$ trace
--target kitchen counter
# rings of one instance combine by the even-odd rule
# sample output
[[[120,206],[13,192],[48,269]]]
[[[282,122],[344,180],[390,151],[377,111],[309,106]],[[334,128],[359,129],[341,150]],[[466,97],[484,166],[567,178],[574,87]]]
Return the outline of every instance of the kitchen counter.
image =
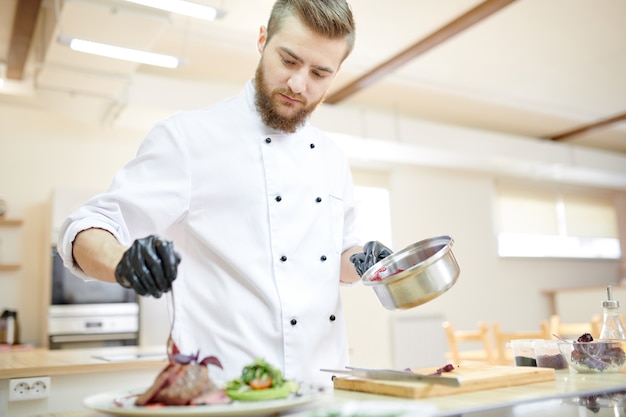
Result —
[[[124,347],[60,350],[49,350],[40,348],[29,350],[4,351],[0,352],[0,379],[6,379],[39,376],[66,375],[70,374],[130,370],[152,369],[164,367],[166,356],[164,347],[143,347],[129,346]]]
[[[426,411],[430,407],[435,408],[435,416],[514,416],[518,415],[542,417],[553,416],[570,416],[575,417],[592,416],[596,417],[624,415],[624,404],[619,407],[605,407],[595,412],[580,404],[589,396],[610,392],[626,392],[626,373],[608,374],[573,374],[566,370],[556,372],[556,380],[531,384],[416,400],[339,390],[323,395],[320,400],[274,416],[307,417],[317,416],[322,417],[328,415],[328,410],[336,410],[343,404],[359,404],[366,407],[371,403],[378,406],[385,404],[396,409],[402,405],[424,405]],[[32,415],[38,417],[106,417],[110,415],[89,410],[77,410],[72,412]]]
[[[23,417],[107,417],[110,415],[86,409],[82,403],[83,399],[98,394],[136,389],[149,385],[165,365],[164,346],[146,348],[134,347],[124,347],[51,351],[38,349],[28,351],[0,352],[0,416]],[[621,415],[604,408],[597,414],[577,404],[579,398],[609,392],[626,391],[626,373],[606,374],[575,374],[565,370],[556,372],[555,380],[529,384],[415,400],[343,390],[334,390],[309,405],[294,409],[280,415],[294,417],[312,417],[312,410],[318,410],[319,417],[325,416],[322,411],[348,404],[367,404],[371,402],[389,405],[422,405],[435,409],[437,416],[511,416],[515,415],[595,417]],[[10,378],[49,376],[51,381],[51,396],[47,399],[12,402],[8,402],[8,389]]]

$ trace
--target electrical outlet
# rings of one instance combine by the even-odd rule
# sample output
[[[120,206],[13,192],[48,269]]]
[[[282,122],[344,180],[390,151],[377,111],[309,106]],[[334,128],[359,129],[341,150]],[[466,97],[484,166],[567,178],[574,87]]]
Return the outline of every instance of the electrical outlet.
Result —
[[[9,401],[22,401],[40,399],[49,397],[50,393],[51,382],[50,377],[34,377],[32,378],[27,378],[11,379],[9,386]]]

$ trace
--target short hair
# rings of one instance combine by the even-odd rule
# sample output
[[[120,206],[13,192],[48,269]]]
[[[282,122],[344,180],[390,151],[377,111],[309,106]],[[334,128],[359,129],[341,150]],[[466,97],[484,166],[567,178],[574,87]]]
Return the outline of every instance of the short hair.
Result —
[[[329,39],[346,39],[348,46],[344,59],[350,54],[354,46],[355,40],[355,24],[350,5],[344,0],[276,0],[271,12],[267,27],[267,41],[280,30],[282,23],[286,17],[294,15],[300,19],[310,30]]]

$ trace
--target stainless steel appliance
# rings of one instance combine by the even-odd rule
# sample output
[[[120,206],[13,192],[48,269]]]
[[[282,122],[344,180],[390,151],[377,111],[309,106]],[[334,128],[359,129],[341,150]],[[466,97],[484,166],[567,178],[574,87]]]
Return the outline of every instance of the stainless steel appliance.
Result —
[[[117,284],[92,281],[87,282],[76,276],[63,266],[63,261],[54,247],[51,252],[52,260],[52,276],[51,299],[48,311],[48,339],[50,349],[137,345],[139,338],[139,306],[137,296],[133,290],[126,289]]]

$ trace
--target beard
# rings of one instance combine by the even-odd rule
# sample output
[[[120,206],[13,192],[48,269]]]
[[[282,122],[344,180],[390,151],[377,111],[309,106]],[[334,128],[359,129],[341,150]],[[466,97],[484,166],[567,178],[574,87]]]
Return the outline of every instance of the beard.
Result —
[[[257,67],[254,81],[256,90],[255,97],[255,105],[265,125],[271,128],[284,132],[293,133],[304,124],[310,115],[321,102],[323,98],[316,102],[308,106],[306,99],[293,93],[289,88],[270,90],[266,83],[265,76],[261,61]],[[278,108],[281,93],[291,97],[295,97],[302,101],[303,107],[293,115],[289,116],[285,116],[279,113]]]

